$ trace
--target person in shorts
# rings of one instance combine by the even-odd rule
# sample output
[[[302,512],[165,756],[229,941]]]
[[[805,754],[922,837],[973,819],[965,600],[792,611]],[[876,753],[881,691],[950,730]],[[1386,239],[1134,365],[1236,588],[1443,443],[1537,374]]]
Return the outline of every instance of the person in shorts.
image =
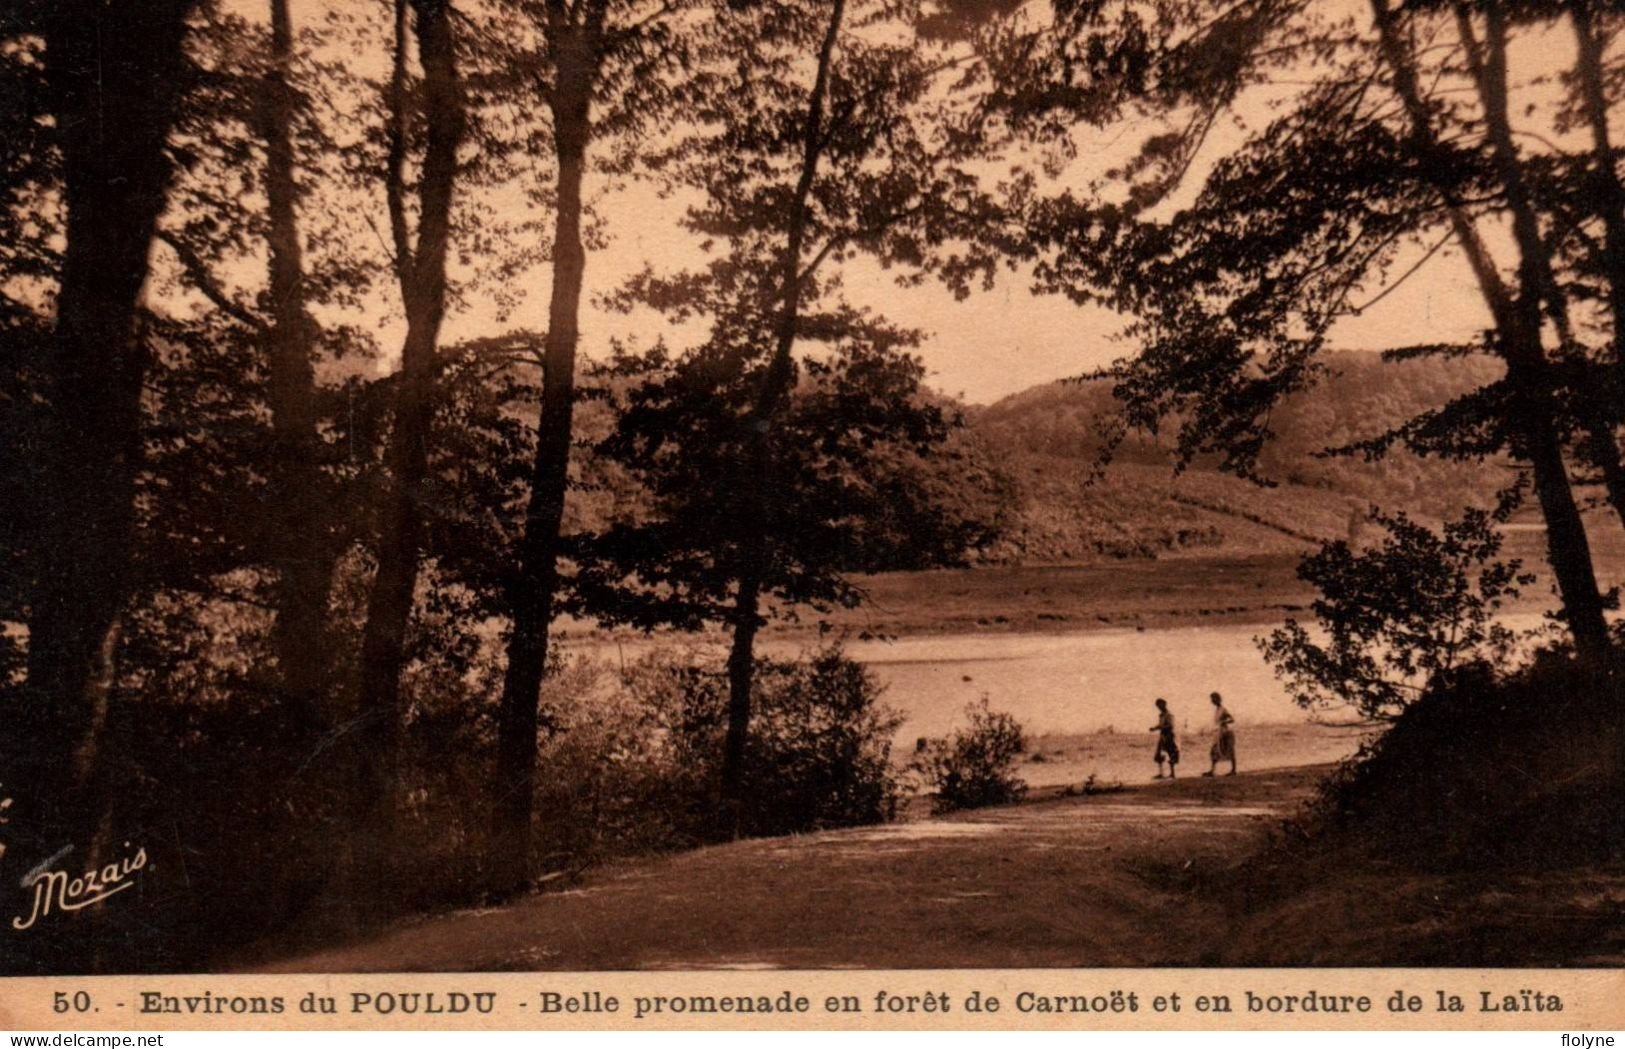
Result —
[[[1222,698],[1218,692],[1214,692],[1209,696],[1213,705],[1217,734],[1210,752],[1211,763],[1210,770],[1202,775],[1210,777],[1214,775],[1219,762],[1227,760],[1230,766],[1228,775],[1235,775],[1237,770],[1236,763],[1235,737],[1233,728],[1234,718],[1224,707]]]
[[[1166,778],[1175,778],[1179,755],[1174,722],[1165,699],[1159,698],[1154,702],[1158,710],[1157,724],[1149,730],[1159,734],[1155,755],[1158,772],[1154,778],[1158,779],[1165,778],[1162,765],[1166,759],[1168,767]]]

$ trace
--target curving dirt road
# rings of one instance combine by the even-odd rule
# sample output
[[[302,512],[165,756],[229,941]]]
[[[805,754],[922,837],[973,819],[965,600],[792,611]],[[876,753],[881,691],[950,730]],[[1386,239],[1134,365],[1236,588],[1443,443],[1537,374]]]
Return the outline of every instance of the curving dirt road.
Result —
[[[1310,794],[1323,766],[1139,785],[1114,794],[1046,798],[950,817],[725,845],[599,870],[576,888],[536,895],[504,907],[449,913],[396,926],[371,940],[254,968],[274,972],[819,968],[1021,967],[1213,964],[1230,916],[1195,893],[1190,871],[1218,872],[1252,852],[1262,835]]]

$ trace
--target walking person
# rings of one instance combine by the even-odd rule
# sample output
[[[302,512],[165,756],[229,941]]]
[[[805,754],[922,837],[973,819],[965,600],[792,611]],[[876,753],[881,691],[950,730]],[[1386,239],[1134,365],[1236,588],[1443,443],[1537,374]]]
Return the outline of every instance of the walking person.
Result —
[[[1227,775],[1235,775],[1237,770],[1236,763],[1235,736],[1233,728],[1234,718],[1224,707],[1221,695],[1216,691],[1209,696],[1213,705],[1217,735],[1210,752],[1211,763],[1209,771],[1202,775],[1210,777],[1214,776],[1219,761],[1228,760],[1230,767]]]
[[[1158,772],[1154,779],[1164,779],[1163,764],[1167,760],[1168,768],[1166,778],[1175,778],[1179,755],[1174,722],[1165,699],[1159,698],[1154,701],[1158,711],[1157,723],[1149,730],[1159,734],[1155,755]]]

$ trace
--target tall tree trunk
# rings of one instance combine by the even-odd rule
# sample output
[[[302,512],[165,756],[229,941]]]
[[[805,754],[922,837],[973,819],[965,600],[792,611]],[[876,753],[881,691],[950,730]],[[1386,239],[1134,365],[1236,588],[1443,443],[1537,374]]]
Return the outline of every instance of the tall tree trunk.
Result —
[[[344,750],[323,745],[336,720],[327,689],[331,660],[327,613],[330,588],[339,552],[330,535],[331,512],[324,496],[323,443],[318,430],[315,369],[316,322],[308,313],[299,224],[300,190],[294,146],[299,107],[292,82],[295,47],[289,0],[270,0],[271,54],[260,102],[261,131],[266,144],[267,235],[270,317],[264,333],[272,439],[265,546],[276,574],[271,644],[276,663],[277,706],[273,728],[280,735],[268,743],[281,754],[286,781],[287,817],[277,832],[281,859],[294,892],[315,893],[328,919],[343,926],[352,914],[345,892],[323,892],[324,883],[344,869],[331,835],[341,831],[339,803],[347,770],[336,759]]]
[[[392,222],[397,231],[397,263],[408,326],[396,386],[391,432],[385,458],[390,483],[380,515],[376,577],[369,598],[362,645],[358,743],[359,819],[356,829],[360,880],[382,884],[392,862],[399,788],[400,677],[419,566],[423,526],[416,499],[426,477],[438,338],[446,301],[446,262],[457,152],[464,128],[464,103],[456,65],[449,4],[443,0],[411,0],[424,83],[427,138],[419,191],[419,222],[415,249],[405,234],[403,197],[405,2],[397,0],[397,67],[392,100],[395,134],[389,178]]]
[[[1613,322],[1615,363],[1625,370],[1625,192],[1617,173],[1615,150],[1612,145],[1603,64],[1603,45],[1595,20],[1601,6],[1591,0],[1570,0],[1570,13],[1577,44],[1576,74],[1585,118],[1592,132],[1593,160],[1591,187],[1594,209],[1602,217],[1604,229],[1603,259],[1608,281],[1608,299]]]
[[[1554,380],[1541,340],[1541,303],[1544,298],[1561,336],[1571,340],[1565,296],[1556,279],[1511,128],[1507,76],[1507,24],[1500,4],[1487,4],[1487,48],[1481,51],[1468,9],[1457,3],[1456,14],[1471,73],[1481,98],[1494,165],[1512,218],[1512,227],[1519,252],[1518,291],[1511,304],[1509,372],[1519,390],[1522,411],[1530,421],[1530,455],[1546,459],[1545,480],[1538,462],[1535,468],[1537,491],[1550,486],[1551,495],[1540,494],[1542,506],[1554,512],[1547,515],[1548,549],[1563,547],[1562,566],[1553,561],[1567,603],[1571,593],[1576,601],[1568,609],[1577,649],[1594,655],[1606,647],[1607,633],[1587,536],[1572,494],[1555,425],[1544,422],[1557,416]],[[1583,411],[1581,450],[1602,471],[1617,512],[1625,519],[1625,479],[1611,425],[1592,411]]]
[[[1434,186],[1445,202],[1454,232],[1473,271],[1496,324],[1496,340],[1517,398],[1511,425],[1514,436],[1514,453],[1530,462],[1536,494],[1546,522],[1547,552],[1577,651],[1588,658],[1600,655],[1606,647],[1606,625],[1587,538],[1565,466],[1552,374],[1540,339],[1542,286],[1525,253],[1520,262],[1520,287],[1515,295],[1507,289],[1489,253],[1460,200],[1455,187],[1442,180]],[[1411,124],[1411,139],[1426,172],[1446,171],[1441,161],[1445,156],[1419,88],[1413,60],[1385,0],[1370,0],[1381,49]]]
[[[267,150],[269,282],[272,316],[266,335],[273,451],[270,491],[273,554],[278,574],[272,644],[277,659],[281,705],[298,745],[318,735],[326,722],[321,693],[327,670],[326,611],[334,557],[326,535],[327,512],[321,497],[320,440],[317,429],[313,351],[314,323],[307,313],[297,211],[299,196],[293,142],[296,104],[289,78],[294,48],[288,0],[271,0],[271,65],[264,87],[262,121]]]
[[[1513,134],[1508,107],[1506,24],[1498,5],[1488,7],[1488,52],[1480,48],[1469,11],[1458,3],[1456,12],[1459,30],[1468,60],[1468,67],[1484,107],[1487,133],[1496,170],[1513,220],[1513,230],[1519,253],[1520,301],[1534,298],[1534,308],[1535,342],[1539,344],[1539,300],[1544,297],[1548,313],[1564,346],[1574,345],[1566,295],[1555,277],[1549,250],[1541,234],[1538,215],[1524,176],[1523,164]],[[1611,505],[1625,524],[1625,472],[1611,419],[1616,410],[1586,382],[1571,393],[1581,434],[1577,447],[1583,459],[1601,472]]]
[[[556,51],[555,81],[549,96],[557,170],[549,325],[544,348],[542,400],[518,574],[511,592],[511,625],[499,719],[499,791],[493,813],[492,850],[488,860],[494,890],[504,893],[521,887],[528,879],[540,690],[548,656],[550,623],[559,581],[558,550],[567,486],[573,428],[574,385],[580,306],[586,257],[581,235],[582,187],[590,129],[590,103],[598,73],[599,38],[605,4],[596,2],[584,22],[549,25],[550,39]]]
[[[44,7],[47,75],[62,161],[66,238],[50,362],[50,403],[42,455],[46,460],[41,551],[30,601],[27,680],[17,707],[3,712],[6,791],[16,798],[8,830],[20,871],[67,844],[82,861],[97,806],[78,795],[74,757],[86,744],[94,713],[97,669],[133,586],[134,488],[142,457],[141,401],[147,358],[136,328],[138,300],[147,275],[150,244],[164,204],[170,171],[164,148],[188,67],[184,52],[185,25],[193,0],[158,0],[141,5],[62,0]]]
[[[1570,14],[1577,45],[1576,77],[1585,118],[1592,132],[1593,162],[1589,188],[1593,208],[1601,217],[1604,225],[1603,260],[1613,332],[1613,352],[1600,389],[1595,396],[1603,420],[1592,428],[1605,425],[1610,438],[1614,436],[1618,407],[1625,396],[1625,192],[1617,173],[1615,151],[1611,141],[1603,64],[1603,44],[1596,27],[1599,5],[1589,0],[1570,0]],[[1605,479],[1614,508],[1625,518],[1625,469],[1621,468],[1617,442],[1613,442],[1612,457],[1606,445],[1598,450],[1596,458],[1608,457],[1613,469],[1605,469]]]
[[[794,374],[792,356],[798,328],[803,275],[802,262],[810,195],[824,145],[824,119],[835,48],[844,16],[845,0],[834,0],[820,48],[802,136],[802,159],[787,222],[785,247],[780,259],[779,304],[774,333],[775,346],[753,405],[743,421],[743,475],[738,485],[741,503],[738,519],[740,535],[730,657],[728,721],[721,774],[722,795],[738,832],[754,675],[754,639],[760,624],[760,590],[768,549],[768,514],[774,482],[773,428]]]

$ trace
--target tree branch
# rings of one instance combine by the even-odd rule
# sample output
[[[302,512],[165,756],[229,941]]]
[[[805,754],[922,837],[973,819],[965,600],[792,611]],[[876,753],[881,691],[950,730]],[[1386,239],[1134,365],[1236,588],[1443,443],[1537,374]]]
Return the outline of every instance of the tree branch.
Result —
[[[1365,303],[1349,308],[1347,312],[1351,315],[1358,316],[1391,294],[1422,268],[1435,254],[1455,237],[1454,230],[1449,230],[1420,259],[1396,280],[1390,284]]]
[[[259,333],[266,333],[270,329],[265,321],[230,297],[211,275],[205,262],[192,248],[170,231],[158,230],[157,237],[170,247],[181,263],[194,288],[225,313]]]

